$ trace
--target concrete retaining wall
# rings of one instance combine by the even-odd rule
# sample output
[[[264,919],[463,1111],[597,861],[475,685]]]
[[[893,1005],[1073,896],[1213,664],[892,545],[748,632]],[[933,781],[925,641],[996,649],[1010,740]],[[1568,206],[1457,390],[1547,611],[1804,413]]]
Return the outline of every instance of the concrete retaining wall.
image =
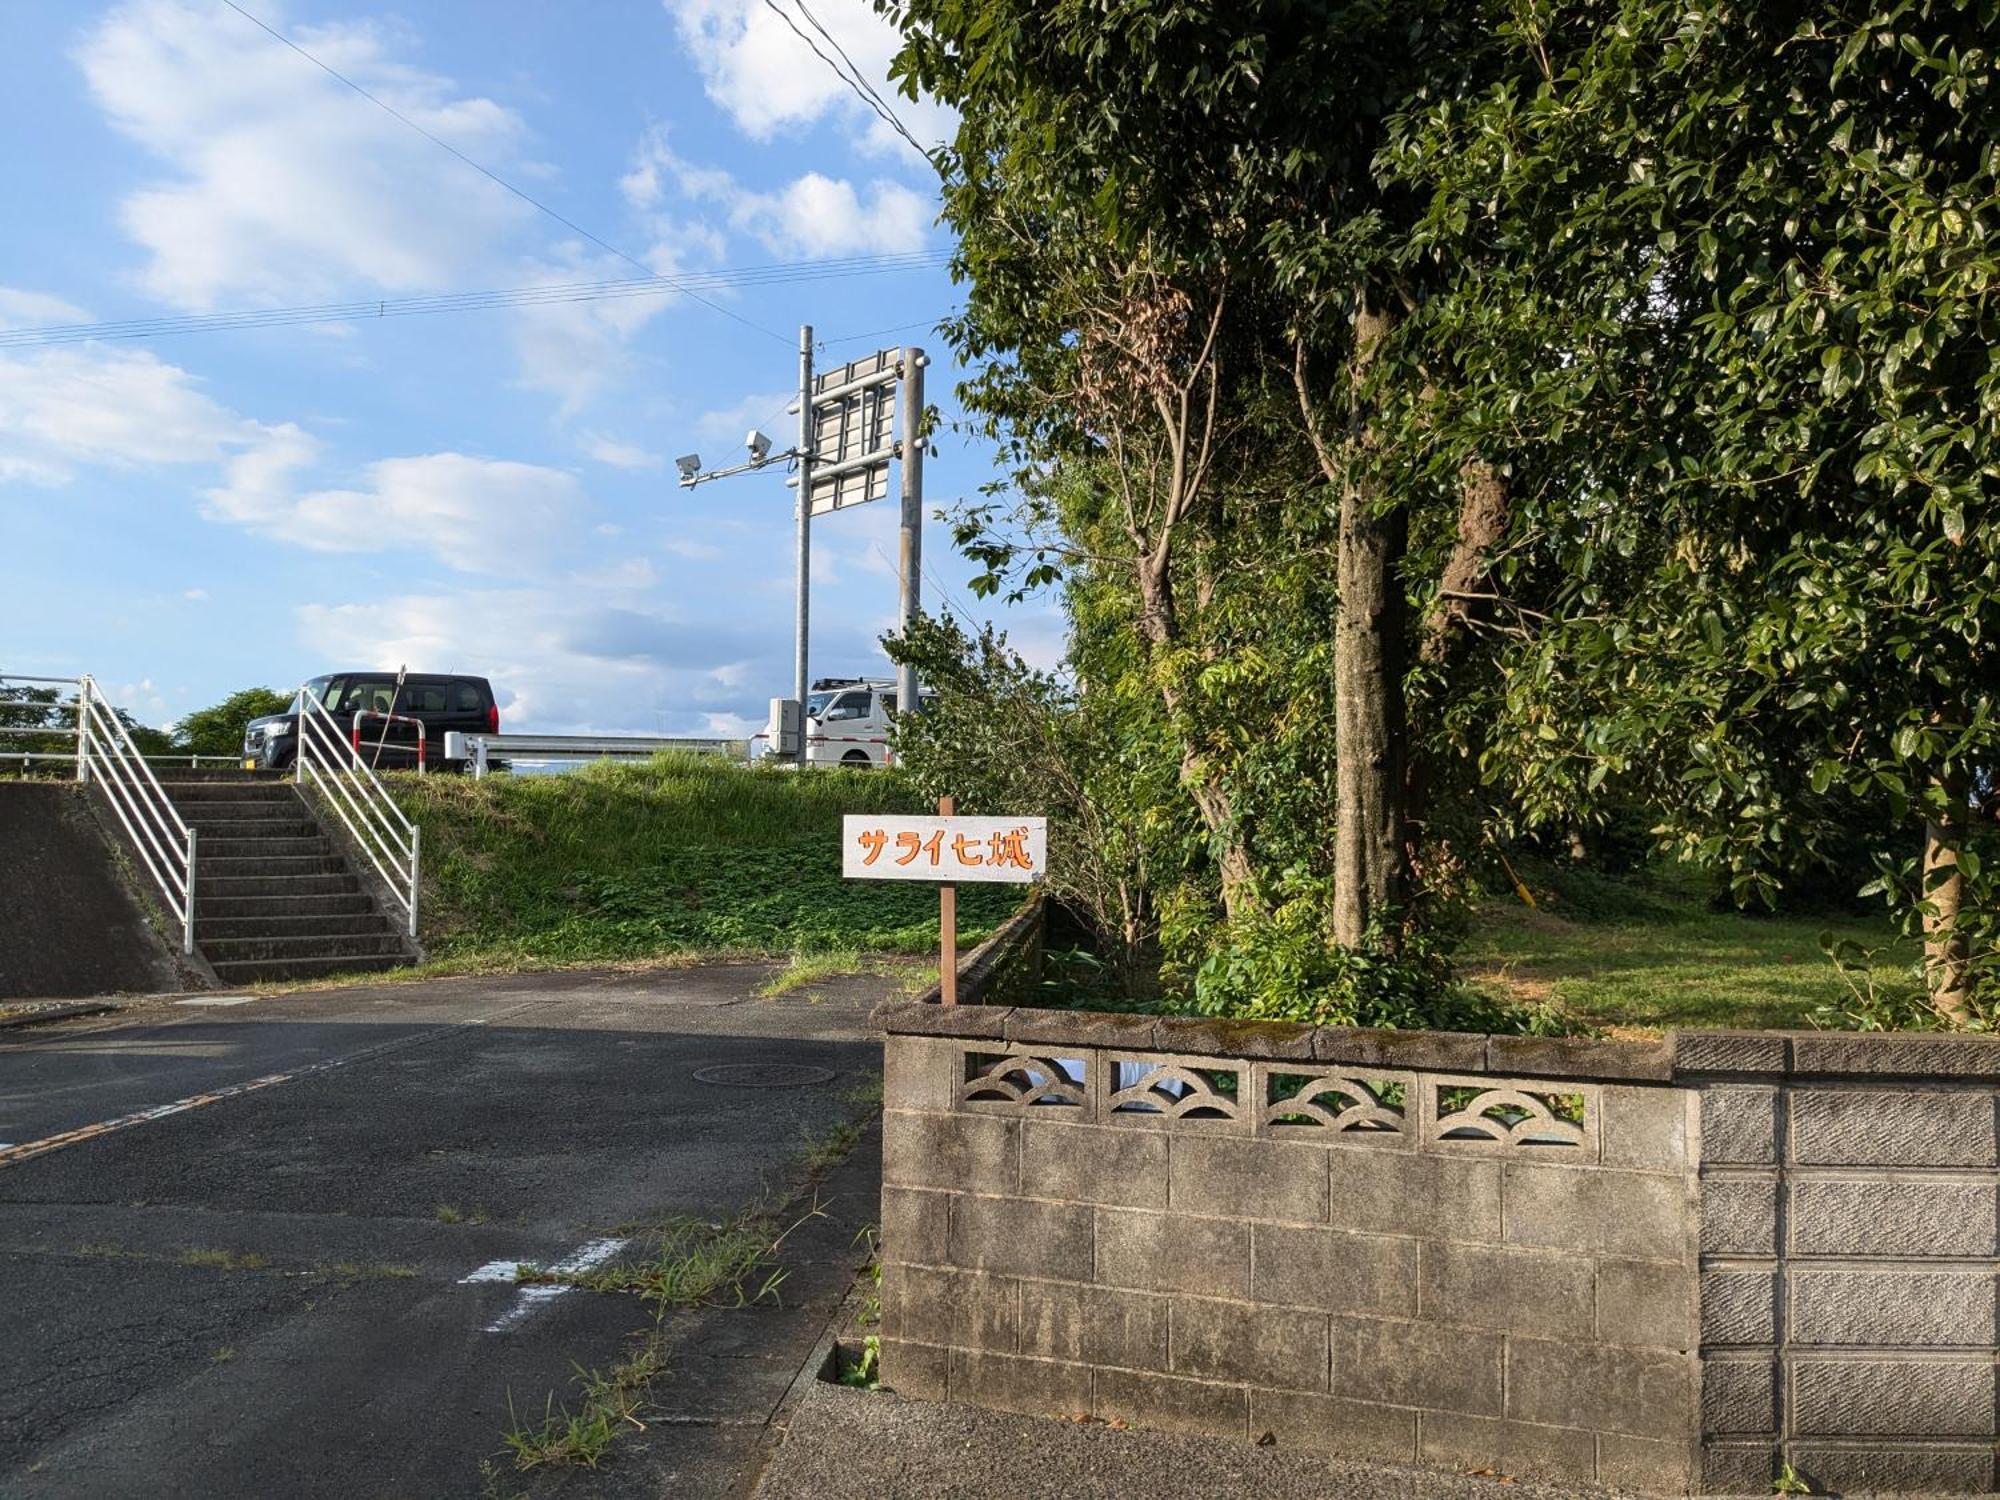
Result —
[[[1701,1032],[1654,1045],[1234,1024],[919,1003],[885,1008],[884,1378],[904,1393],[1392,1459],[1675,1492],[1764,1492],[1784,1461],[1824,1486],[1989,1490],[1995,1479],[1996,1114],[2000,1043],[1949,1039]]]

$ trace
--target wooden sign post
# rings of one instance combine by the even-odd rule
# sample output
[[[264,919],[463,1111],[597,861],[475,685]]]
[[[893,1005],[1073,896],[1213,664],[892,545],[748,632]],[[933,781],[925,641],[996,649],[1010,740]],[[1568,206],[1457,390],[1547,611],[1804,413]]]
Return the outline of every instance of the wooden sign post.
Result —
[[[955,817],[952,797],[940,797],[937,816],[883,815],[847,815],[843,821],[843,874],[849,878],[869,879],[934,880],[940,884],[940,1003],[956,1005],[956,890],[960,881],[1030,883],[1043,879],[1046,863],[1046,826],[1043,817]]]

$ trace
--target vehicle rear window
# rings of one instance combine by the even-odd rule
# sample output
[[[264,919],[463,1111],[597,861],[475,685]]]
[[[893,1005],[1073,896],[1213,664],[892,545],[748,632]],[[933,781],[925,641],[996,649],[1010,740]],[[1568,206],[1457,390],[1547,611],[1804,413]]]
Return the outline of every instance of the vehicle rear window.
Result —
[[[429,685],[410,685],[404,689],[403,702],[407,710],[414,713],[443,713],[447,711],[447,691],[443,686]]]
[[[454,711],[465,713],[477,713],[483,711],[486,706],[486,694],[478,684],[470,683],[456,684],[452,691]]]

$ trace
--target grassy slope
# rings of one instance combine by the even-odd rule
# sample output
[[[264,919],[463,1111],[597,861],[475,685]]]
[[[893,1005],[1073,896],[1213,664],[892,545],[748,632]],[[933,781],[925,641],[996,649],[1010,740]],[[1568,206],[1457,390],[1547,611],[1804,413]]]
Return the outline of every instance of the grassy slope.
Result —
[[[634,764],[598,763],[569,775],[484,778],[395,776],[392,783],[400,803],[422,827],[425,877],[424,941],[434,957],[452,963],[583,962],[690,954],[773,954],[834,951],[923,952],[937,944],[937,889],[928,883],[844,881],[839,872],[841,817],[847,813],[921,810],[900,779],[884,773],[747,771],[714,758],[687,756]],[[1005,886],[966,886],[960,892],[961,941],[983,936],[1015,907],[1020,892]]]
[[[1515,898],[1495,899],[1482,908],[1460,956],[1466,977],[1478,987],[1509,1001],[1550,1001],[1577,1018],[1616,1032],[1695,1027],[1802,1027],[1812,1025],[1815,1007],[1853,1007],[1852,992],[1820,949],[1820,934],[1828,930],[1881,952],[1873,976],[1880,995],[1913,1003],[1923,991],[1910,969],[1915,953],[1896,946],[1887,924],[1846,916],[1771,916],[1713,910],[1698,886],[1661,876],[1620,883],[1593,882],[1570,902],[1529,876],[1539,907],[1531,911]]]

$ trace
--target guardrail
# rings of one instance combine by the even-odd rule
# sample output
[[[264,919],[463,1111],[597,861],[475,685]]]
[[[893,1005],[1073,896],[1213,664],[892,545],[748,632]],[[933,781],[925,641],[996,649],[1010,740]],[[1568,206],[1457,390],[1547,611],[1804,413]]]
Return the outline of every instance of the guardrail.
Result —
[[[574,761],[604,759],[645,759],[661,753],[680,752],[723,754],[748,763],[749,741],[742,739],[667,737],[536,735],[522,734],[468,734],[449,730],[445,737],[445,760],[470,764],[474,778],[486,775],[492,758],[505,757],[534,761]]]
[[[193,954],[197,835],[180,817],[118,714],[87,673],[77,679],[0,675],[0,684],[35,683],[36,690],[57,689],[50,697],[0,698],[0,721],[0,734],[72,740],[73,752],[23,751],[20,760],[59,760],[74,764],[77,782],[97,784],[181,930],[182,952]],[[60,695],[63,686],[74,690],[67,702]],[[23,723],[30,715],[54,722]]]
[[[300,687],[295,763],[296,779],[302,788],[310,778],[371,862],[392,896],[406,911],[408,936],[415,938],[417,930],[420,868],[420,830],[401,812],[373,771],[360,757],[357,745],[350,745],[346,733],[309,685]]]

